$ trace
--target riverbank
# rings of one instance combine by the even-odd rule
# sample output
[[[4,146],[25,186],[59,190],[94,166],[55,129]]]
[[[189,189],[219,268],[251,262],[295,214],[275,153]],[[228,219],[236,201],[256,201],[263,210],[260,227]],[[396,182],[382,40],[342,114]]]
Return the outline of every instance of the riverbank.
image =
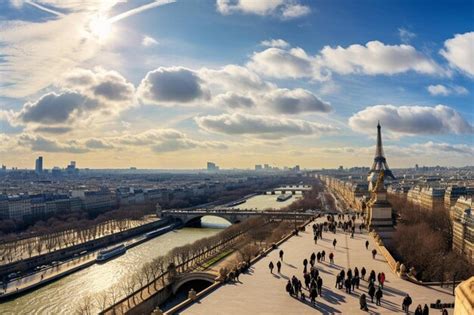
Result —
[[[28,275],[19,279],[15,280],[9,282],[3,292],[0,292],[0,301],[3,301],[15,298],[32,290],[67,276],[75,272],[88,267],[96,263],[97,255],[100,249],[97,250],[76,258],[73,258],[51,267]],[[124,244],[127,250],[163,234],[157,234],[151,237],[148,237],[144,234],[138,237],[127,240]],[[164,233],[170,231],[177,226],[176,224],[162,225],[167,223],[167,221],[161,221],[160,225],[154,227],[159,228],[171,228]]]

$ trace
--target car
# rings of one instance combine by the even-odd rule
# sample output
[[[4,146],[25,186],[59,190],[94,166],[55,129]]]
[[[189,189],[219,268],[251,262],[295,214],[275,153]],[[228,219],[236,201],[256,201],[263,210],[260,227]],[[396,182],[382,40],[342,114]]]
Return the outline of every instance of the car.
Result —
[[[13,278],[17,277],[17,273],[10,273],[8,276],[9,279],[13,279]]]

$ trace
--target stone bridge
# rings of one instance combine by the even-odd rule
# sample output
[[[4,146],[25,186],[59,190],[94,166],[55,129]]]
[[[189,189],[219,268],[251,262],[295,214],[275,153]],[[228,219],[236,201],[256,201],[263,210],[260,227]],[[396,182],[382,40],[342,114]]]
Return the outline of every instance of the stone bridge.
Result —
[[[289,220],[294,220],[301,221],[309,219],[313,217],[317,214],[316,212],[306,213],[308,212],[267,211],[245,210],[223,209],[195,209],[191,210],[162,210],[157,212],[161,219],[167,218],[181,221],[184,226],[200,226],[201,218],[205,216],[214,216],[222,218],[233,224],[241,222],[251,217],[258,216],[264,216],[272,219]]]
[[[175,281],[172,286],[172,290],[173,294],[177,293],[180,287],[189,282],[198,280],[203,281],[210,282],[208,283],[212,284],[217,281],[216,280],[218,276],[216,273],[206,272],[192,272],[188,273],[185,273],[179,276]]]
[[[275,195],[282,194],[290,194],[294,195],[298,192],[304,193],[311,190],[313,186],[307,185],[295,185],[291,186],[279,187],[265,193],[268,194]]]

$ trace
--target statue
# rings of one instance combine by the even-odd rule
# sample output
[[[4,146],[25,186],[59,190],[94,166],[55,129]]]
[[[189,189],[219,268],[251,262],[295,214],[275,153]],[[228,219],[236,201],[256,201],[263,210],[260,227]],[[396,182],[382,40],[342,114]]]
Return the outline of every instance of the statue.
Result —
[[[191,301],[195,301],[197,298],[196,291],[192,288],[191,288],[188,294],[188,299],[193,300]]]

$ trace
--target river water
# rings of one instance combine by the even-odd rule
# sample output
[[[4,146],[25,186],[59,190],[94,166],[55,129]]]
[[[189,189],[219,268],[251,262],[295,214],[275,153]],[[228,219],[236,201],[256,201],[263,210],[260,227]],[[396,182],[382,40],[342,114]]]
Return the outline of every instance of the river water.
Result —
[[[222,229],[229,225],[225,220],[214,217],[203,217],[201,228],[186,228],[172,231],[148,241],[128,250],[125,254],[102,264],[96,264],[77,272],[6,303],[0,304],[0,314],[20,314],[24,315],[41,314],[74,314],[78,303],[88,295],[93,295],[116,285],[123,276],[140,269],[143,264],[165,254],[172,249],[218,233]]]

